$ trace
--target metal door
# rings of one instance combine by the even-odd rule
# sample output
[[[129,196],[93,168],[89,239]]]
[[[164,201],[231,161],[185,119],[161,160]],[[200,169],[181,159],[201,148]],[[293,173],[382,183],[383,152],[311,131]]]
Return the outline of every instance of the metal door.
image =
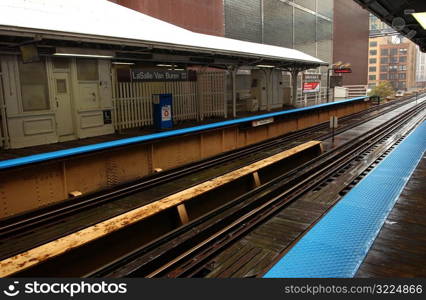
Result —
[[[73,117],[71,102],[71,95],[70,82],[68,73],[54,73],[55,89],[55,99],[57,108],[56,113],[57,132],[59,138],[72,135],[74,134]]]

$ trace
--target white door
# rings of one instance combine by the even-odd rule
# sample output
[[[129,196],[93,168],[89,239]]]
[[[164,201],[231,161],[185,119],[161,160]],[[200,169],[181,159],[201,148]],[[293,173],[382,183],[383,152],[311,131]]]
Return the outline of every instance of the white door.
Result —
[[[271,94],[270,98],[271,108],[274,109],[282,107],[283,103],[283,89],[282,76],[281,71],[273,71],[270,81],[271,90]]]
[[[55,99],[57,108],[56,113],[57,130],[60,141],[66,139],[74,134],[73,117],[71,102],[71,97],[70,82],[68,73],[54,73],[55,89]]]

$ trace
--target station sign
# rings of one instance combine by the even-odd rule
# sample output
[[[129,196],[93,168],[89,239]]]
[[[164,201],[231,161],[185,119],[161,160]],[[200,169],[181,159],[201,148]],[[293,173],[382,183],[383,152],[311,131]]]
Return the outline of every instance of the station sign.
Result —
[[[155,70],[135,69],[131,69],[130,72],[131,77],[131,81],[154,82],[162,81],[160,82],[168,81],[188,81],[192,79],[188,71],[166,70]]]
[[[274,122],[274,118],[272,117],[270,118],[268,118],[260,120],[252,121],[252,127],[257,127],[272,123]]]
[[[304,94],[305,93],[318,93],[320,92],[321,84],[321,74],[303,74],[302,89]]]

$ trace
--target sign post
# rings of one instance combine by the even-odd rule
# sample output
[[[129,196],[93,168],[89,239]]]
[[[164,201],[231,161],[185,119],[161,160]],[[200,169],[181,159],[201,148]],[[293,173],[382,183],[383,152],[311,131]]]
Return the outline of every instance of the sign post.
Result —
[[[335,130],[338,126],[338,117],[336,116],[331,116],[330,119],[330,127],[332,130],[332,142],[334,146],[334,142]]]
[[[330,80],[330,72],[333,71],[334,71],[335,74],[339,74],[339,75],[343,74],[352,73],[352,71],[351,64],[349,63],[344,64],[341,62],[337,62],[339,63],[333,64],[332,68],[329,68],[327,71],[327,102],[329,102],[329,97],[331,85]],[[336,85],[334,85],[333,90],[334,93],[334,87],[337,86],[338,86],[336,81]]]

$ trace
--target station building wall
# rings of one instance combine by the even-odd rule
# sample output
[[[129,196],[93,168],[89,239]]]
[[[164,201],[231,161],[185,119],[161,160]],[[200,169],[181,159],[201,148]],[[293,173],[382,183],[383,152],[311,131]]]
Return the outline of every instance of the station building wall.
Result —
[[[19,55],[5,55],[0,57],[2,75],[4,100],[7,108],[6,116],[9,135],[9,147],[17,148],[57,142],[113,133],[114,129],[109,119],[112,109],[111,75],[111,64],[109,60],[42,57],[41,62],[23,63]]]

